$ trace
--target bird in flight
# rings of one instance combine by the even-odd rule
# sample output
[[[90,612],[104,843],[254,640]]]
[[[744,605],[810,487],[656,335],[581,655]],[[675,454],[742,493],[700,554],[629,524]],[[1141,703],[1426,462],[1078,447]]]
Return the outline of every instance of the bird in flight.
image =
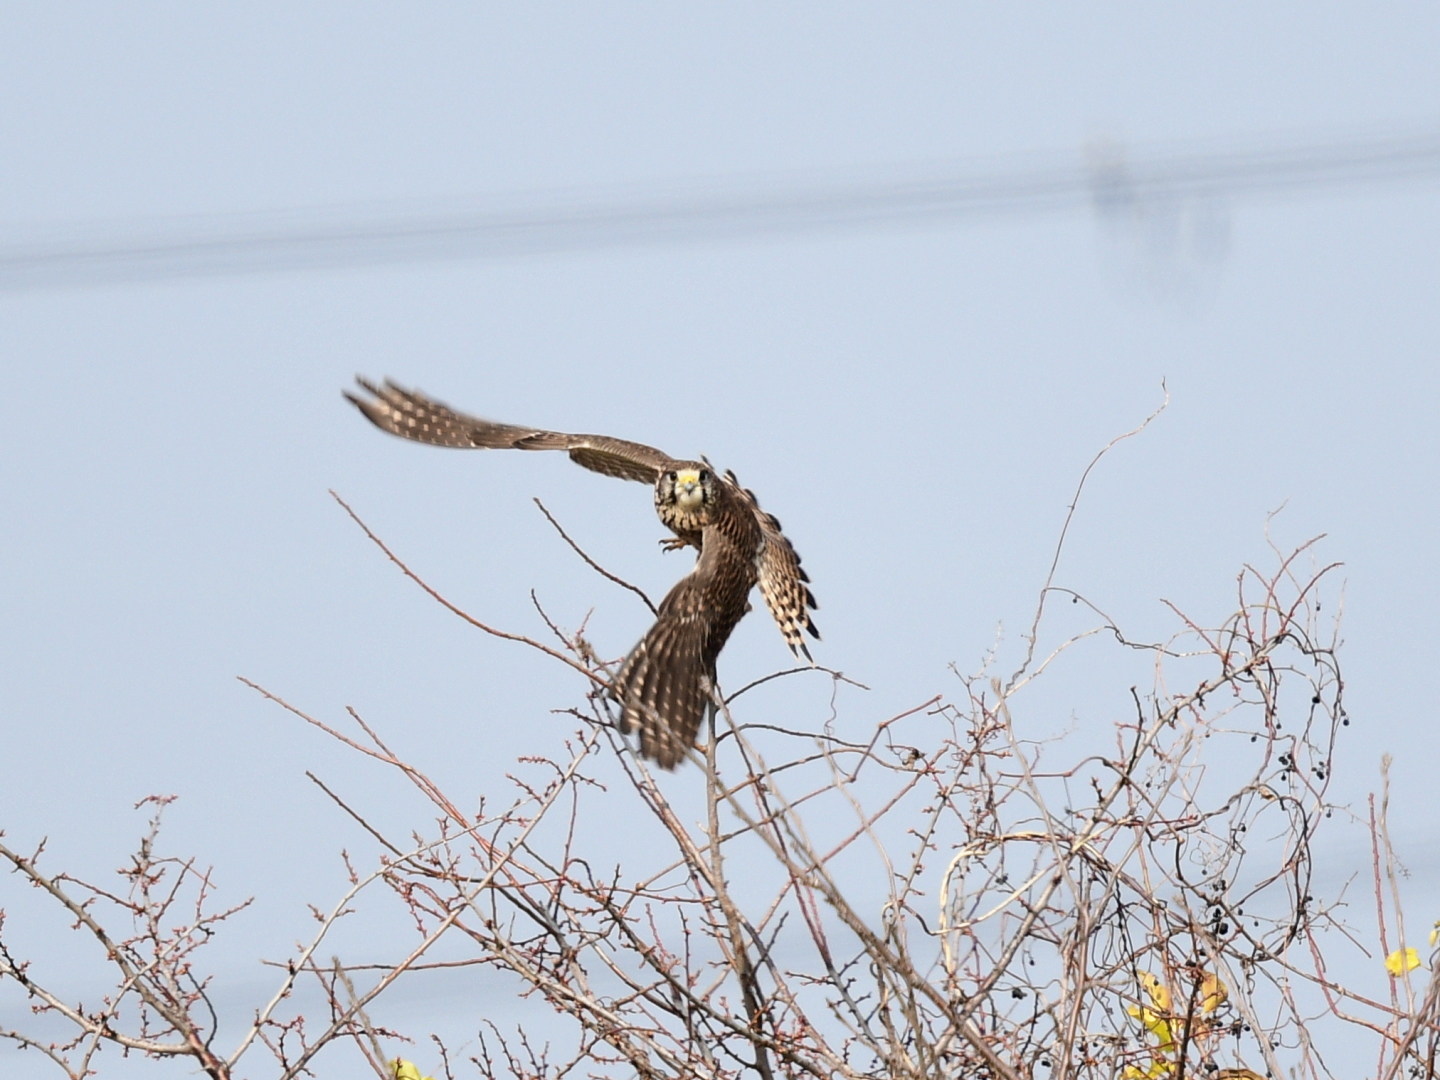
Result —
[[[668,551],[691,546],[699,551],[695,567],[671,589],[659,606],[655,622],[623,661],[609,694],[620,704],[620,731],[639,733],[640,752],[671,770],[694,743],[714,689],[718,656],[738,621],[750,610],[749,592],[756,584],[792,652],[811,660],[802,632],[820,638],[809,612],[817,606],[798,556],[775,517],[761,509],[754,494],[740,485],[731,471],[719,476],[707,461],[676,459],[652,447],[607,436],[564,433],[500,423],[460,413],[419,393],[388,381],[378,386],[356,377],[365,395],[344,394],[370,421],[383,430],[411,440],[444,447],[566,451],[575,463],[606,475],[653,485],[656,514],[673,535],[662,542]]]

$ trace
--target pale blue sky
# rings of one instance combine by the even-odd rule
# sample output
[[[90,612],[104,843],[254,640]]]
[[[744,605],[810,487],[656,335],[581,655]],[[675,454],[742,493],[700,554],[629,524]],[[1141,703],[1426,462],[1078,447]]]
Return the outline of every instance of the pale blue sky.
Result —
[[[240,1007],[270,983],[253,958],[279,956],[341,887],[336,852],[357,836],[302,775],[308,767],[349,790],[383,792],[368,769],[236,683],[241,674],[332,720],[352,703],[469,804],[521,754],[557,751],[580,684],[517,649],[477,637],[398,577],[328,498],[334,487],[434,585],[497,625],[535,631],[531,587],[569,625],[593,606],[596,643],[617,656],[641,633],[646,613],[577,564],[529,502],[538,495],[603,563],[660,595],[685,565],[659,554],[648,492],[581,472],[557,456],[446,453],[381,437],[339,398],[354,372],[392,376],[466,409],[510,421],[612,433],[731,466],[784,521],[816,583],[821,659],[875,688],[840,700],[858,725],[953,688],[947,664],[973,669],[1003,622],[1011,648],[1029,617],[1074,481],[1097,448],[1155,408],[1165,378],[1174,401],[1148,434],[1123,446],[1092,480],[1059,575],[1145,638],[1173,626],[1159,597],[1212,618],[1226,610],[1240,564],[1265,561],[1265,514],[1283,545],[1327,531],[1324,556],[1346,561],[1345,669],[1354,728],[1340,750],[1343,791],[1368,791],[1382,750],[1395,753],[1402,850],[1432,895],[1437,876],[1433,670],[1436,654],[1440,182],[1431,180],[1282,199],[1220,198],[1195,211],[1220,224],[1224,246],[1195,263],[1144,250],[1156,233],[1112,235],[1088,212],[523,258],[0,292],[0,346],[8,405],[0,432],[0,721],[4,750],[0,827],[21,848],[48,834],[54,863],[100,874],[117,865],[143,824],[129,806],[148,793],[176,793],[168,843],[214,863],[227,897],[260,896],[257,912],[216,948],[217,984]],[[1133,146],[1440,126],[1440,9],[1432,5],[1068,5],[731,5],[708,13],[689,6],[248,4],[223,13],[186,4],[11,7],[0,31],[0,238],[139,217],[497,196],[548,198],[556,190],[916,167],[1033,152],[1079,155],[1098,138]],[[774,627],[754,617],[739,629],[720,673],[736,684],[786,661]],[[0,908],[29,904],[0,876]],[[775,707],[807,708],[800,690]]]

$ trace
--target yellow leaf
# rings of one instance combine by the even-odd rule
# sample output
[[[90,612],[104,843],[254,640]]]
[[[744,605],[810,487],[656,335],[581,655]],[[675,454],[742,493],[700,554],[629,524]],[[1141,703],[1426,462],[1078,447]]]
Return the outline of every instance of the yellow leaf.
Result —
[[[413,1063],[407,1060],[397,1058],[389,1064],[394,1074],[395,1080],[432,1080],[427,1077],[422,1077],[419,1068]]]
[[[1140,972],[1139,979],[1141,983],[1158,1009],[1164,1012],[1169,1012],[1171,1005],[1171,997],[1170,992],[1161,979],[1148,972]]]
[[[1199,990],[1201,994],[1200,1009],[1202,1014],[1208,1014],[1213,1012],[1225,1002],[1228,996],[1228,989],[1214,972],[1205,972],[1202,977]]]
[[[1385,961],[1386,970],[1393,976],[1399,976],[1420,966],[1421,962],[1417,950],[1413,947],[1394,951]]]
[[[1156,1059],[1143,1069],[1134,1065],[1126,1066],[1122,1074],[1124,1080],[1158,1080],[1171,1074],[1172,1070],[1169,1063],[1160,1059]]]
[[[1167,1018],[1147,1008],[1132,1006],[1127,1009],[1128,1014],[1141,1021],[1145,1028],[1158,1038],[1162,1045],[1168,1045],[1173,1041],[1170,1026]]]

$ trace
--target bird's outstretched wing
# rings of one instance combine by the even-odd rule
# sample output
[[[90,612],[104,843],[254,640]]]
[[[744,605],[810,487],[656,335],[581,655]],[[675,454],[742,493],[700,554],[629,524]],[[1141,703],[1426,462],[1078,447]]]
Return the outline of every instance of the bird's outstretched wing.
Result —
[[[527,450],[564,450],[579,465],[606,475],[652,484],[675,460],[653,447],[605,436],[563,433],[516,425],[503,424],[461,413],[414,390],[407,390],[388,380],[379,386],[357,376],[357,384],[371,396],[365,398],[349,392],[344,395],[376,426],[395,435],[431,445],[459,448],[509,448]]]
[[[814,664],[803,636],[805,631],[818,640],[820,635],[809,613],[819,607],[808,585],[809,579],[792,544],[783,534],[779,520],[761,508],[753,492],[740,486],[733,472],[727,471],[726,480],[739,492],[754,514],[764,536],[764,545],[758,557],[758,584],[767,606],[793,653]]]
[[[713,612],[706,609],[703,579],[694,572],[679,581],[662,603],[655,623],[626,658],[614,682],[612,694],[621,705],[619,728],[623,734],[638,730],[641,754],[656,761],[662,769],[672,770],[696,740],[714,686],[716,654]]]

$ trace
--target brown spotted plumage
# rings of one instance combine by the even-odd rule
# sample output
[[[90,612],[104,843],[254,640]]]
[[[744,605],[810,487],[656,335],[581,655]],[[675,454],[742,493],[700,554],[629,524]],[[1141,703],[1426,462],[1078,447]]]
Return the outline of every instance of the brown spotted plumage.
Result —
[[[624,661],[610,691],[621,707],[620,730],[639,733],[641,753],[670,770],[694,744],[715,686],[716,661],[731,632],[750,607],[747,595],[756,584],[792,652],[810,659],[802,634],[820,637],[808,612],[817,607],[799,558],[774,516],[762,510],[754,494],[741,486],[731,471],[719,476],[707,462],[675,459],[651,447],[605,436],[571,434],[497,423],[460,413],[419,393],[386,381],[381,387],[357,378],[369,397],[345,394],[378,428],[409,439],[443,447],[563,450],[579,465],[604,474],[654,485],[656,513],[675,536],[663,542],[668,549],[693,545],[700,552],[694,569],[673,587],[659,606],[656,621]]]

